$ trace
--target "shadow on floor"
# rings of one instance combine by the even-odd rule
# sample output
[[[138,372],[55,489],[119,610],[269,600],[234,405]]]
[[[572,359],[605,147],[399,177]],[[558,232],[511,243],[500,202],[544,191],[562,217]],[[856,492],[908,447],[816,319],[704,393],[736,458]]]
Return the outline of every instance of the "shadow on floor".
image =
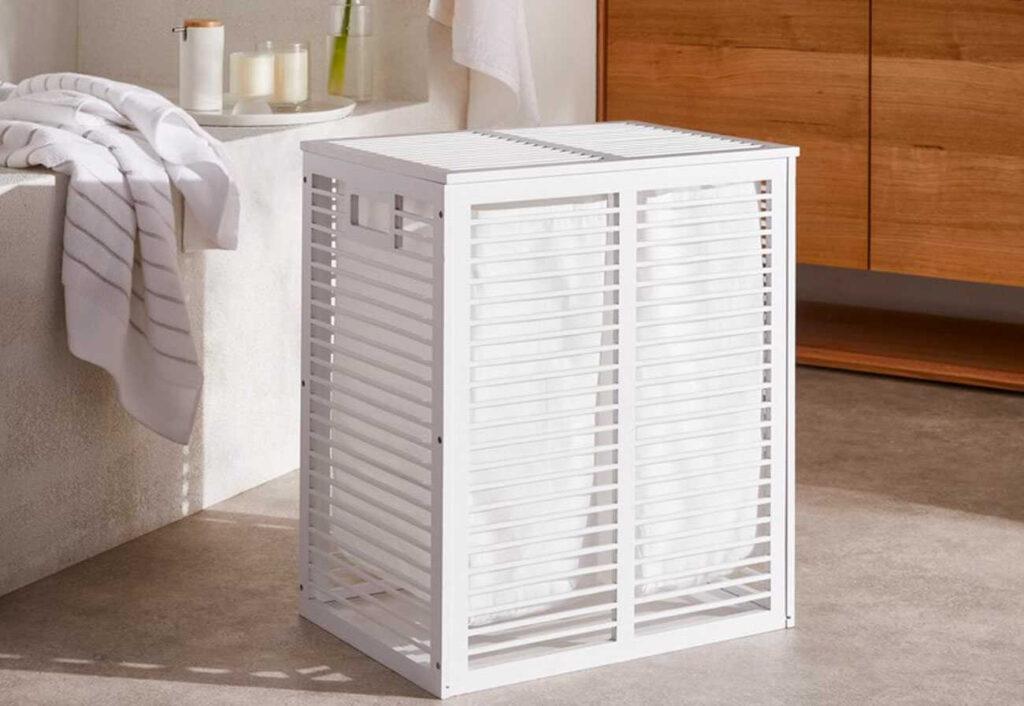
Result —
[[[297,523],[293,518],[208,510],[121,546],[0,598],[0,670],[23,670],[225,685],[386,696],[429,697],[424,692],[297,615]]]
[[[855,373],[800,367],[797,373],[797,483],[874,493],[898,500],[1024,522],[1024,394]]]

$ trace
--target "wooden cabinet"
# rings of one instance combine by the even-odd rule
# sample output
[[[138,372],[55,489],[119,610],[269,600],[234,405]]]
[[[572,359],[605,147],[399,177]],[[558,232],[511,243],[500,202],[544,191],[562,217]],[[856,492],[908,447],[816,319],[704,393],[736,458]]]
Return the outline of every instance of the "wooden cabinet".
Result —
[[[632,118],[797,144],[803,149],[798,167],[798,261],[806,263],[1024,286],[1024,0],[784,0],[757,3],[739,0],[603,0],[599,5],[604,43],[600,114],[607,119]]]
[[[871,200],[870,267],[875,270],[992,283],[1024,285],[1024,2],[1016,0],[872,0]]]
[[[740,0],[608,0],[598,10],[604,23],[603,84],[599,89],[605,119],[635,119],[801,145],[798,167],[798,256],[801,262],[863,269],[868,266],[868,168],[869,0],[782,0],[758,3]]]
[[[734,0],[599,0],[598,116],[608,119],[638,119],[801,145],[797,174],[798,262],[1024,287],[1024,0],[777,0],[771,3]],[[1024,327],[827,305],[804,305],[799,310],[797,358],[802,363],[1024,390]]]

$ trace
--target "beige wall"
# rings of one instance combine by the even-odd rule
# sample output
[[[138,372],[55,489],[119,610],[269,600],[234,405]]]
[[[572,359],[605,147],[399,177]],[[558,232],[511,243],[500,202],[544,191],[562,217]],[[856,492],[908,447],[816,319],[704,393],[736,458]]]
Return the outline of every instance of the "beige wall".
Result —
[[[15,82],[27,77],[44,72],[74,70],[76,63],[78,16],[78,0],[0,0],[0,80]]]

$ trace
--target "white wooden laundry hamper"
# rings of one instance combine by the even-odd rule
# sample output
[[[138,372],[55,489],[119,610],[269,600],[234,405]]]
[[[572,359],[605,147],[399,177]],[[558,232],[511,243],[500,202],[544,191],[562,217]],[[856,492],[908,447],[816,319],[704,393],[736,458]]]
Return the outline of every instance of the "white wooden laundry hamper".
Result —
[[[300,614],[437,695],[446,696],[785,627],[793,621],[793,399],[794,147],[635,123],[589,125],[305,142],[301,571]]]

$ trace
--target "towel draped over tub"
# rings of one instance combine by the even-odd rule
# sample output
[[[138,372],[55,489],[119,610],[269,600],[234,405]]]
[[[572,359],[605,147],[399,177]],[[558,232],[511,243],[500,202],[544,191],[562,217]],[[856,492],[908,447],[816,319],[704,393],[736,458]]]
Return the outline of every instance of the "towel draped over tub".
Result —
[[[202,374],[191,332],[178,263],[178,243],[171,186],[180,190],[191,219],[184,237],[185,250],[236,248],[239,200],[222,146],[197,125],[192,117],[156,93],[132,85],[74,73],[44,74],[21,82],[0,103],[0,165],[13,168],[42,167],[66,174],[69,180],[64,228],[62,269],[69,348],[74,355],[106,369],[115,379],[121,404],[136,419],[168,439],[185,445],[189,440],[202,385]]]

